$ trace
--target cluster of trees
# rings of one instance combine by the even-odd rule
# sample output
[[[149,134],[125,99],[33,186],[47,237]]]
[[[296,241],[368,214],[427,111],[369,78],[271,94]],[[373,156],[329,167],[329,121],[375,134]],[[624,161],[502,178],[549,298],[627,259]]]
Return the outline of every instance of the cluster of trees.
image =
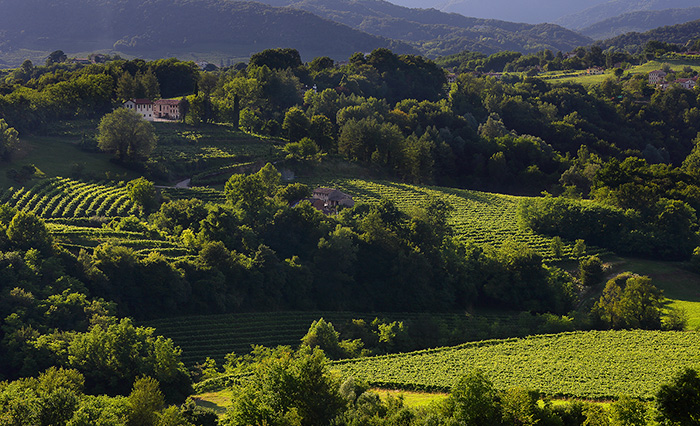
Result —
[[[225,186],[227,204],[206,204],[196,199],[163,202],[141,227],[181,242],[199,253],[197,258],[168,261],[154,254],[142,259],[128,248],[103,245],[78,258],[90,278],[101,283],[96,294],[118,303],[120,312],[139,317],[152,317],[176,310],[183,312],[228,312],[244,310],[289,309],[330,309],[394,311],[425,311],[464,308],[476,302],[540,312],[566,313],[570,307],[575,293],[572,277],[558,270],[544,266],[541,258],[525,246],[510,241],[497,251],[454,242],[447,221],[450,207],[442,200],[433,198],[410,215],[400,211],[387,199],[373,206],[359,204],[333,217],[325,216],[305,202],[293,208],[289,205],[308,195],[309,189],[300,184],[281,186],[279,173],[270,164],[253,175],[234,175]]]
[[[86,378],[78,370],[51,367],[35,377],[0,383],[0,415],[5,423],[17,425],[62,425],[77,426],[100,425],[127,426],[214,426],[218,423],[216,413],[197,407],[191,399],[179,406],[169,405],[166,397],[161,391],[158,381],[146,376],[136,379],[127,394],[118,396],[94,395],[86,391]]]

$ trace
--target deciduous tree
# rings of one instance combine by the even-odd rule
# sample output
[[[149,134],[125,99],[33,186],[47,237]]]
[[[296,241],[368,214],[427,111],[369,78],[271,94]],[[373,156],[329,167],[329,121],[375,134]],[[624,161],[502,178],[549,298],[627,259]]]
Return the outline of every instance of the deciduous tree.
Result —
[[[156,136],[152,125],[139,114],[126,108],[118,108],[115,111],[104,116],[100,122],[99,126],[98,143],[99,148],[104,151],[116,153],[117,157],[122,161],[130,160],[133,161],[148,156],[156,146]]]

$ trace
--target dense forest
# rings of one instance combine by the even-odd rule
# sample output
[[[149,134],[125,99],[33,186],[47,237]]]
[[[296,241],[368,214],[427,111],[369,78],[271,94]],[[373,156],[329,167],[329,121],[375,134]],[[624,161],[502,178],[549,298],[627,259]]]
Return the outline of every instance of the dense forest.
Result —
[[[440,61],[459,72],[449,85],[446,70],[424,57],[378,48],[367,54],[355,53],[343,65],[323,56],[304,63],[296,49],[268,49],[252,55],[249,62],[202,72],[194,63],[168,59],[149,61],[107,57],[104,64],[77,65],[56,50],[43,66],[26,61],[16,69],[3,71],[0,86],[0,140],[4,161],[11,161],[19,137],[47,134],[60,121],[93,119],[97,131],[81,137],[82,150],[115,152],[114,163],[145,176],[124,184],[136,207],[133,214],[86,222],[96,228],[153,235],[186,246],[189,255],[169,258],[155,251],[145,255],[120,245],[103,244],[91,249],[62,247],[52,236],[49,225],[31,213],[0,205],[0,377],[0,413],[12,424],[213,424],[212,415],[188,403],[164,409],[167,403],[182,403],[192,390],[191,377],[172,341],[133,321],[187,314],[321,309],[384,312],[466,311],[476,306],[548,316],[573,329],[607,328],[683,329],[683,321],[662,321],[663,294],[646,278],[625,273],[608,280],[599,298],[581,305],[582,297],[606,280],[600,258],[586,255],[585,243],[623,254],[696,262],[700,255],[697,211],[700,207],[700,92],[675,86],[663,91],[650,85],[645,74],[612,76],[599,85],[552,84],[526,72],[535,67],[595,66],[644,58],[592,49],[577,49],[575,59],[544,51],[529,55],[508,52],[485,55],[466,52]],[[397,324],[378,322],[342,336],[321,320],[313,324],[302,349],[259,349],[251,355],[229,357],[223,368],[244,378],[234,385],[235,403],[222,424],[573,424],[592,424],[597,409],[580,403],[561,409],[537,405],[538,394],[522,389],[495,390],[487,377],[474,372],[456,386],[443,407],[417,413],[397,400],[382,401],[362,383],[340,383],[328,373],[324,355],[340,358],[380,350]],[[302,183],[283,183],[281,168],[312,169],[330,161],[344,161],[396,181],[545,196],[522,202],[519,215],[523,228],[575,242],[576,272],[547,263],[529,247],[509,239],[498,248],[457,240],[448,222],[453,207],[434,196],[404,212],[389,198],[324,215],[305,201],[312,189]],[[109,129],[131,113],[118,107],[131,98],[179,98],[183,124],[193,129],[216,124],[276,140],[286,155],[275,164],[259,164],[252,173],[222,175],[224,202],[167,198],[152,183],[199,173],[204,164],[172,162],[149,155],[157,141],[149,124],[137,119],[144,145],[134,127],[130,146],[109,145]],[[661,417],[683,416],[669,394],[698,378],[687,370],[659,394]],[[681,47],[650,42],[643,56]],[[477,71],[524,70],[499,79]],[[635,400],[620,399],[620,413],[637,410]],[[675,78],[698,74],[690,67],[676,70]]]

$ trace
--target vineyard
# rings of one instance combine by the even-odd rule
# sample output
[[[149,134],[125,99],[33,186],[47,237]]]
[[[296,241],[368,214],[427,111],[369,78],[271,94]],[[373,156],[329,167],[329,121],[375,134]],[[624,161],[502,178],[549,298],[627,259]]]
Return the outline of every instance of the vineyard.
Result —
[[[381,181],[372,181],[353,179],[337,179],[322,185],[338,188],[350,194],[359,202],[372,203],[383,197],[393,200],[399,208],[409,212],[429,196],[442,198],[455,208],[450,220],[458,240],[498,247],[509,238],[527,245],[549,261],[555,259],[550,238],[519,227],[517,216],[518,203],[522,197],[448,188],[426,187]],[[41,181],[31,188],[9,189],[0,195],[0,202],[9,204],[17,208],[34,213],[38,216],[48,220],[99,217],[120,217],[134,215],[138,210],[128,196],[124,183],[115,184],[107,181],[87,182],[65,178],[52,178]],[[224,201],[223,193],[212,188],[200,187],[187,189],[164,187],[159,190],[169,199],[198,198],[206,202],[220,203]],[[563,252],[564,258],[572,256],[573,242],[565,242]],[[600,253],[599,249],[589,247],[589,253]],[[72,221],[67,224],[78,225],[85,223]]]
[[[33,213],[39,217],[46,219],[59,218],[82,218],[95,216],[114,217],[128,216],[137,212],[137,208],[129,197],[124,184],[115,185],[107,182],[90,183],[66,178],[45,179],[28,189],[23,187],[18,189],[11,188],[3,193],[0,197],[0,203],[6,203],[18,209]]]
[[[182,350],[183,361],[188,365],[200,364],[207,356],[221,362],[226,354],[233,352],[240,354],[249,352],[252,345],[261,345],[271,347],[282,345],[297,346],[313,321],[322,318],[333,323],[336,328],[340,330],[344,324],[353,319],[363,319],[370,321],[377,317],[393,321],[402,321],[409,330],[417,328],[432,338],[439,333],[442,337],[440,341],[432,346],[443,346],[488,338],[522,336],[542,331],[543,324],[531,315],[507,312],[491,313],[482,313],[471,315],[445,313],[439,314],[399,313],[326,312],[281,312],[232,314],[201,316],[191,316],[150,321],[143,324],[156,329],[158,333],[171,338]]]
[[[137,254],[146,254],[152,251],[156,251],[169,258],[191,255],[190,250],[174,242],[165,240],[161,236],[146,232],[120,231],[102,227],[102,224],[116,217],[124,217],[137,214],[138,208],[129,197],[124,182],[116,184],[108,181],[86,182],[65,178],[49,178],[41,181],[30,188],[9,189],[0,194],[0,202],[34,214],[46,220],[48,230],[57,242],[65,248],[75,251],[82,249],[91,249],[103,243],[108,243],[132,248]],[[191,198],[195,197],[207,201],[218,202],[223,201],[223,193],[209,188],[182,189],[178,188],[162,188],[161,193],[170,199]]]
[[[577,332],[537,336],[520,339],[494,340],[466,344],[461,346],[393,355],[335,362],[331,367],[344,377],[351,376],[368,381],[373,386],[391,388],[423,390],[449,390],[463,375],[472,370],[479,369],[492,379],[496,387],[501,389],[518,386],[538,390],[548,395],[598,399],[603,399],[626,395],[649,398],[681,368],[700,366],[700,353],[696,350],[700,342],[700,333],[694,332],[637,331],[605,331]]]
[[[353,196],[356,201],[372,203],[382,198],[390,198],[401,210],[410,211],[431,195],[444,200],[455,208],[450,221],[456,237],[461,241],[471,241],[478,244],[486,244],[498,247],[508,238],[526,244],[546,259],[553,260],[552,239],[519,227],[517,215],[518,205],[522,197],[448,188],[426,187],[383,181],[372,181],[353,179],[336,179],[324,185],[335,187]],[[564,241],[563,257],[572,257],[573,242]],[[600,253],[599,249],[589,247],[589,253]]]

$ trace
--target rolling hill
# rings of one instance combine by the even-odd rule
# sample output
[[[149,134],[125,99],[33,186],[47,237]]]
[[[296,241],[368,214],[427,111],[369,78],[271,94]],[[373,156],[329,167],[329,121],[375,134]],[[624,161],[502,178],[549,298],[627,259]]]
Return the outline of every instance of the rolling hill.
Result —
[[[0,29],[0,52],[6,57],[16,50],[23,49],[45,52],[61,49],[68,53],[100,51],[118,51],[124,54],[148,58],[157,58],[174,56],[212,60],[216,58],[248,58],[251,54],[268,48],[293,47],[299,50],[305,60],[318,56],[329,56],[342,60],[359,51],[368,52],[379,47],[386,47],[401,53],[418,53],[407,44],[368,34],[339,23],[333,22],[304,11],[287,8],[277,8],[255,2],[211,0],[153,0],[146,2],[131,0],[62,0],[48,3],[41,0],[0,0]]]
[[[499,0],[487,2],[472,0],[431,0],[427,1],[413,0],[390,0],[396,4],[409,7],[435,8],[447,12],[453,12],[468,16],[490,19],[496,19],[520,22],[525,22],[533,24],[547,22],[554,22],[557,18],[577,12],[584,8],[605,2],[607,0],[593,0],[587,1],[585,6],[582,6],[582,2],[577,0],[527,0],[523,1]]]
[[[535,25],[488,19],[471,18],[455,13],[447,13],[434,9],[415,9],[398,6],[382,0],[261,0],[275,6],[286,6],[307,11],[327,19],[342,23],[358,30],[382,37],[411,43],[428,57],[455,53],[465,50],[478,51],[489,54],[504,50],[512,50],[527,53],[547,49],[555,51],[569,51],[578,46],[590,44],[591,40],[574,32],[552,24],[543,24]]]
[[[677,8],[681,9],[700,6],[699,0],[611,0],[601,4],[593,5],[585,10],[565,16],[555,21],[555,23],[574,30],[580,30],[596,23],[628,13],[640,11],[656,11]]]
[[[636,53],[640,52],[648,41],[655,40],[669,43],[686,44],[688,41],[700,38],[700,20],[696,20],[687,23],[657,28],[643,33],[628,33],[612,38],[595,43],[603,49],[614,47]]]
[[[622,15],[599,22],[580,30],[580,33],[596,40],[601,40],[614,37],[631,32],[643,32],[665,26],[670,26],[684,23],[695,20],[700,19],[700,7],[682,9],[670,9],[659,11],[643,11],[627,13]]]

